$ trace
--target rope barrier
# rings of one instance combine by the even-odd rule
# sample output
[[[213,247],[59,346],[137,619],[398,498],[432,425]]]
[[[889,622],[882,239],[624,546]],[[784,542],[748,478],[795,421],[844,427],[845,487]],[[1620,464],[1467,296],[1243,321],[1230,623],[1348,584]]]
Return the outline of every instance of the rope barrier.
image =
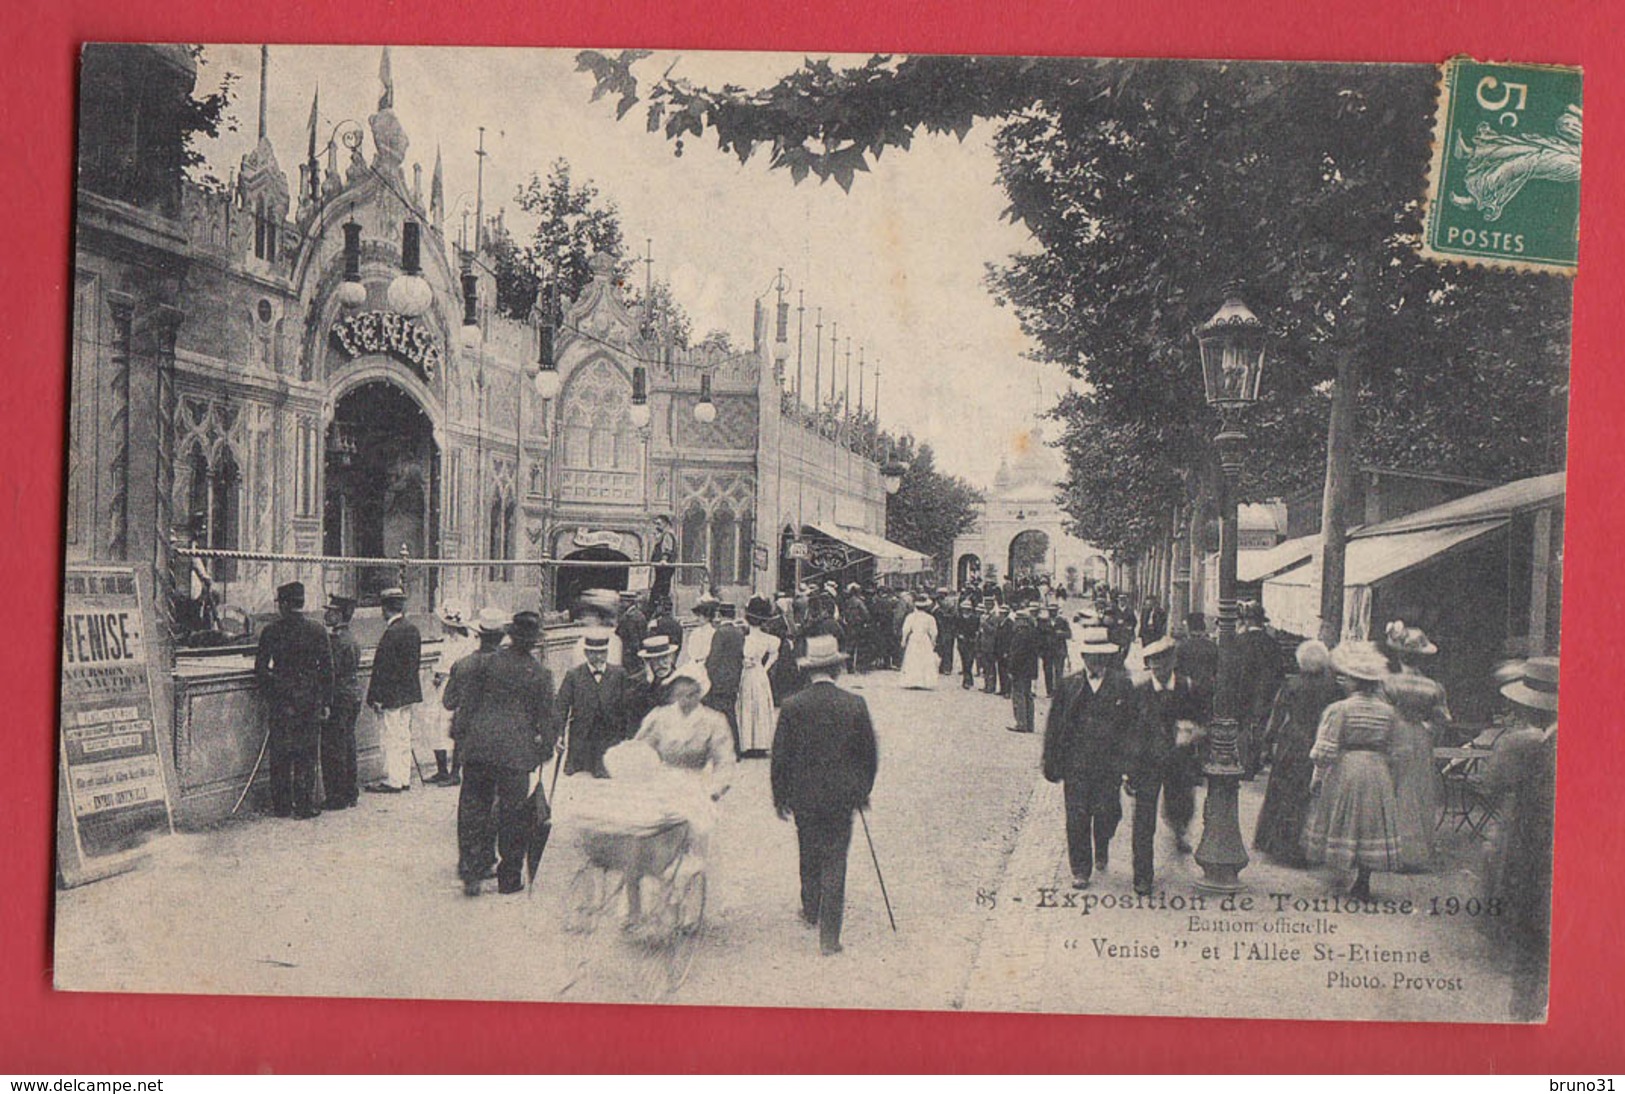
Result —
[[[386,566],[484,567],[629,568],[647,566],[669,567],[675,569],[708,569],[708,564],[701,562],[665,562],[563,559],[544,558],[536,559],[499,558],[467,559],[419,558],[409,556],[374,557],[310,555],[187,546],[172,548],[176,554],[188,558],[203,558],[252,562],[286,563],[316,565],[381,567]]]

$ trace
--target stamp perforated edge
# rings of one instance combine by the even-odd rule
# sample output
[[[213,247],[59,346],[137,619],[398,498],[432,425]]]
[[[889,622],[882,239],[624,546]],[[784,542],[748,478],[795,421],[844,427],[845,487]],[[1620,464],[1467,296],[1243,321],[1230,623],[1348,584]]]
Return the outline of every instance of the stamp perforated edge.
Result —
[[[1555,69],[1580,72],[1579,66],[1502,61],[1483,61],[1466,54],[1456,54],[1440,64],[1434,110],[1434,124],[1430,152],[1430,163],[1423,190],[1423,225],[1418,250],[1423,258],[1437,263],[1481,267],[1530,274],[1541,274],[1570,278],[1576,277],[1578,270],[1578,255],[1574,264],[1563,264],[1502,257],[1437,251],[1431,245],[1439,201],[1438,187],[1442,184],[1451,107],[1453,103],[1452,86],[1458,63],[1516,64],[1522,67]]]

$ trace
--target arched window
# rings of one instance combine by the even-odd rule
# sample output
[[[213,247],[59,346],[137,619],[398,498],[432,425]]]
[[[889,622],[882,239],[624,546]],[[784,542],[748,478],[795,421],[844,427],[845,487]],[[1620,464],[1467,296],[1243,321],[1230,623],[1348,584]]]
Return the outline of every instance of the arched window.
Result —
[[[742,585],[751,585],[754,581],[755,524],[753,515],[747,512],[739,521],[739,553],[737,575],[737,582]]]
[[[689,509],[683,517],[680,536],[680,560],[685,563],[704,563],[707,557],[707,524],[705,511],[696,506]],[[686,567],[679,571],[683,583],[689,585],[700,584],[703,574],[701,570]]]
[[[732,510],[723,505],[712,517],[711,530],[710,572],[713,585],[720,586],[734,583],[737,575],[738,529]]]
[[[493,559],[510,559],[514,557],[515,519],[516,512],[514,502],[499,495],[493,498],[490,510],[489,547],[489,557]],[[493,581],[512,581],[513,567],[492,565],[489,570],[489,579]]]
[[[191,480],[188,491],[188,518],[192,534],[198,546],[234,551],[240,547],[240,474],[229,448],[221,444],[215,463],[211,466],[201,446],[194,444],[189,457]],[[236,561],[228,559],[212,559],[204,562],[213,580],[220,582],[236,580]]]

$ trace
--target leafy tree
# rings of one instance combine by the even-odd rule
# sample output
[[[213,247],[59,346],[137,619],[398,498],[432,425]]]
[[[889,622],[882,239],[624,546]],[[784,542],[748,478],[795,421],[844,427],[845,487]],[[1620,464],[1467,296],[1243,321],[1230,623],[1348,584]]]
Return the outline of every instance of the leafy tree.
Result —
[[[888,447],[906,467],[897,493],[887,503],[887,538],[931,557],[936,563],[939,572],[945,572],[951,564],[953,540],[975,525],[983,498],[982,494],[962,478],[942,473],[935,466],[933,448],[928,444],[917,445],[912,437],[888,438]]]
[[[595,253],[606,253],[616,258],[616,276],[625,283],[632,265],[625,255],[619,209],[612,200],[604,200],[593,180],[575,181],[569,161],[561,157],[553,162],[545,178],[535,173],[516,190],[515,204],[537,220],[530,242],[516,255],[506,287],[499,283],[498,298],[511,308],[523,301],[523,309],[508,314],[527,314],[535,296],[535,285],[555,281],[561,298],[575,299],[593,278],[588,262]]]
[[[511,232],[503,225],[493,224],[487,228],[485,247],[496,284],[497,294],[496,306],[499,314],[515,318],[529,317],[542,286],[542,281],[533,267],[528,253],[513,237]]]
[[[1326,477],[1327,604],[1340,612],[1343,487],[1358,456],[1417,468],[1501,477],[1541,470],[1559,460],[1570,292],[1567,282],[1423,262],[1416,253],[1436,75],[1425,66],[1297,65],[956,57],[883,57],[844,70],[813,60],[768,89],[701,88],[668,72],[643,89],[632,70],[642,54],[578,56],[623,115],[647,94],[647,125],[677,143],[709,132],[743,163],[765,145],[773,168],[849,186],[889,148],[906,149],[917,131],[966,133],[978,118],[1001,121],[995,144],[1010,215],[1032,231],[1040,247],[989,272],[989,286],[1016,311],[1040,356],[1088,383],[1091,398],[1066,402],[1069,512],[1086,538],[1132,551],[1165,532],[1119,513],[1123,508],[1169,512],[1181,486],[1198,516],[1211,504],[1215,477],[1210,441],[1219,424],[1203,403],[1193,329],[1220,304],[1223,284],[1234,281],[1271,329],[1273,358],[1262,403],[1246,419],[1256,447],[1241,488],[1244,498],[1286,493]]]
[[[201,139],[218,137],[222,131],[237,132],[238,123],[230,108],[235,98],[239,74],[229,70],[223,73],[218,89],[207,95],[190,95],[183,98],[180,116],[180,129],[184,142],[181,154],[181,165],[190,181],[207,190],[224,193],[226,185],[208,166],[204,155],[197,145]],[[202,45],[193,44],[186,48],[200,69],[210,64]]]

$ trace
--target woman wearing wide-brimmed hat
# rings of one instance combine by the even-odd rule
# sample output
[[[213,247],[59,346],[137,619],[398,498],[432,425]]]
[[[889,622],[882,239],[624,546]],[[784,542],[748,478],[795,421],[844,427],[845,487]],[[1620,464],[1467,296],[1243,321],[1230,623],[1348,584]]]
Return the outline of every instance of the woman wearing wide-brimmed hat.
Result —
[[[932,601],[928,596],[922,595],[915,598],[914,609],[905,619],[902,632],[903,656],[900,682],[904,688],[933,689],[937,686],[939,663],[936,648],[938,637],[938,623],[931,611]]]
[[[1510,702],[1516,726],[1499,736],[1485,768],[1483,787],[1497,797],[1497,811],[1502,820],[1486,864],[1488,907],[1496,911],[1480,921],[1511,946],[1513,955],[1513,1020],[1540,1020],[1546,1003],[1546,966],[1549,956],[1559,665],[1556,657],[1535,657],[1528,660],[1499,689]]]
[[[1373,643],[1347,640],[1332,652],[1332,666],[1348,696],[1326,707],[1310,757],[1316,768],[1312,783],[1319,793],[1304,836],[1308,861],[1356,871],[1349,895],[1358,900],[1371,899],[1370,873],[1397,869],[1399,861],[1398,810],[1389,760],[1397,718],[1392,707],[1380,694],[1381,683],[1387,672],[1387,660]]]
[[[1400,869],[1410,872],[1426,871],[1432,866],[1433,838],[1440,801],[1440,785],[1433,752],[1439,727],[1451,721],[1444,687],[1423,673],[1422,664],[1439,651],[1423,630],[1395,619],[1385,630],[1385,645],[1395,669],[1384,679],[1382,694],[1395,709],[1397,717],[1394,741],[1390,756],[1399,810]]]
[[[744,637],[742,674],[736,712],[742,755],[764,754],[770,749],[777,714],[770,674],[782,652],[782,639],[767,628],[777,614],[768,598],[756,596],[746,604],[745,617],[750,630]]]

